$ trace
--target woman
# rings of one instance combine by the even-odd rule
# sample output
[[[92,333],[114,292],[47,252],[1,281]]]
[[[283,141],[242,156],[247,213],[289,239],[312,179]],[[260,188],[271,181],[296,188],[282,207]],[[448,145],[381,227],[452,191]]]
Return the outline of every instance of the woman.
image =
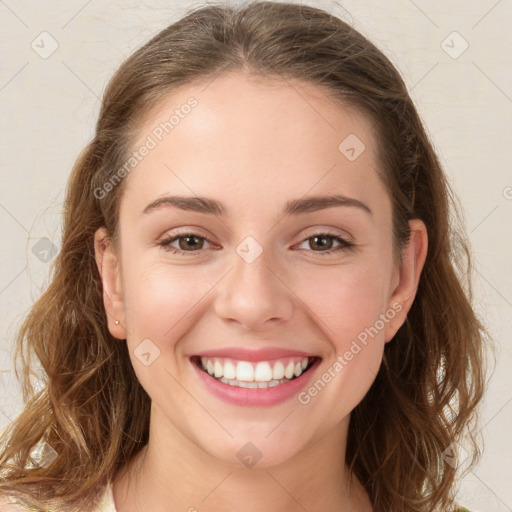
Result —
[[[343,21],[317,8],[281,3],[255,2],[244,7],[209,6],[195,10],[157,35],[122,65],[106,88],[95,136],[76,163],[68,186],[62,244],[51,285],[33,308],[19,334],[20,350],[34,350],[48,377],[46,386],[35,394],[25,372],[26,409],[4,434],[0,492],[14,502],[40,510],[115,510],[119,512],[185,510],[323,510],[393,512],[455,510],[456,443],[468,432],[474,461],[478,452],[469,428],[483,390],[482,331],[455,265],[467,245],[450,223],[451,193],[440,165],[399,73],[376,47]]]

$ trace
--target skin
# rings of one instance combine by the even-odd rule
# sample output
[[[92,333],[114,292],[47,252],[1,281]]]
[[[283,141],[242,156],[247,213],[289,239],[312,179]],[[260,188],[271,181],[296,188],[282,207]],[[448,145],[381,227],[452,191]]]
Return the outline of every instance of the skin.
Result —
[[[383,349],[404,321],[414,298],[427,252],[427,233],[422,221],[411,221],[411,237],[400,266],[393,255],[391,201],[377,172],[379,165],[371,121],[362,115],[334,105],[320,88],[307,84],[255,80],[240,72],[217,77],[212,83],[189,86],[169,94],[142,124],[135,147],[139,147],[153,129],[193,95],[199,103],[128,175],[120,206],[120,236],[117,248],[108,242],[104,228],[95,234],[96,259],[101,274],[110,332],[120,340],[126,340],[137,376],[152,400],[149,445],[114,478],[114,496],[118,512],[199,510],[290,511],[339,510],[345,512],[373,510],[367,494],[343,464],[350,413],[368,391],[381,365]],[[206,350],[238,346],[257,349],[271,347],[292,348],[321,356],[315,379],[321,377],[363,331],[394,306],[396,312],[362,350],[305,406],[295,397],[272,407],[242,407],[222,402],[207,390],[187,358]],[[333,207],[310,213],[282,217],[286,201],[314,195],[341,194],[365,203],[372,213],[353,206]],[[143,214],[144,208],[156,199],[169,194],[214,198],[227,208],[224,216],[187,211],[168,206]],[[191,240],[188,255],[172,254],[158,243],[189,231],[208,239]],[[235,250],[246,236],[252,236],[263,249],[260,257],[248,264]],[[148,367],[134,356],[134,349],[148,337],[161,353]],[[352,162],[337,147],[350,134],[356,134],[366,149]],[[324,250],[311,237],[326,232],[351,240],[356,245],[322,256],[322,251],[342,246],[332,237]],[[236,454],[250,440],[263,455],[256,465],[247,469]],[[179,238],[171,245],[180,249]]]

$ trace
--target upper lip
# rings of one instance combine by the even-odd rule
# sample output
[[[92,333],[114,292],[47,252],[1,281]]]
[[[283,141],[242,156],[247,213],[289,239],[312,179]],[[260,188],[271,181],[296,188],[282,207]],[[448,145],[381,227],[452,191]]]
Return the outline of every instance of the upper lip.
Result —
[[[249,349],[240,347],[234,347],[232,348],[228,348],[213,350],[208,350],[200,352],[195,356],[202,357],[208,357],[229,358],[237,360],[254,362],[265,361],[289,357],[319,357],[312,354],[301,351],[278,348]]]

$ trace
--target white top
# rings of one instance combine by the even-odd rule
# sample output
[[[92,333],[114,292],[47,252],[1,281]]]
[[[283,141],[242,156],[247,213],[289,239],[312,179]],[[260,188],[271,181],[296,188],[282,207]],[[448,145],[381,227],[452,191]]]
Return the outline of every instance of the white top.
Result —
[[[114,500],[112,490],[111,484],[109,483],[102,498],[100,502],[93,512],[116,512]],[[0,496],[0,512],[27,512],[27,508],[20,505],[15,504],[12,500],[4,496]]]
[[[109,483],[101,500],[94,512],[116,512],[116,510],[112,491],[112,487],[110,483]]]

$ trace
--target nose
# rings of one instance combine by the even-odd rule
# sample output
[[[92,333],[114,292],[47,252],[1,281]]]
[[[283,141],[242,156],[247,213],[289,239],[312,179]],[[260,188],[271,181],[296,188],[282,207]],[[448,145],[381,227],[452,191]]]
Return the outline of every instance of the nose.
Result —
[[[267,259],[264,251],[256,260],[249,263],[237,254],[234,255],[232,268],[224,279],[220,282],[214,305],[215,313],[226,322],[234,322],[252,331],[263,331],[285,322],[292,317],[294,305],[294,296],[282,272]]]

